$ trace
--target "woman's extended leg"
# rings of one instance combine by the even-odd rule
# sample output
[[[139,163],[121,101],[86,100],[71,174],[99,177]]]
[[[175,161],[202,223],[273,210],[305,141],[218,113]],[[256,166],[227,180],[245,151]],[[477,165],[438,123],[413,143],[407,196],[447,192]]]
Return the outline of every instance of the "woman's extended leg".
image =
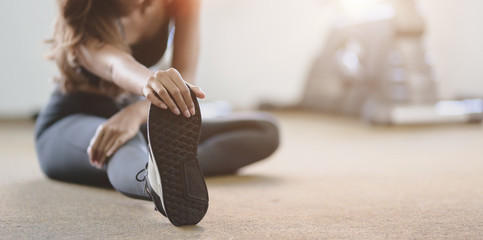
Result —
[[[144,192],[144,183],[136,181],[136,175],[140,170],[144,168],[148,160],[148,151],[146,142],[140,133],[120,148],[109,160],[105,168],[101,170],[90,165],[87,153],[87,148],[98,126],[107,120],[104,118],[82,114],[76,114],[67,117],[59,121],[50,127],[37,139],[36,144],[40,165],[45,174],[52,179],[96,186],[107,187],[111,185],[118,191],[128,196],[143,199],[150,200],[149,196]]]
[[[236,172],[240,168],[261,160],[269,156],[277,149],[279,142],[279,136],[277,124],[275,118],[268,114],[259,113],[233,114],[217,118],[203,120],[202,129],[198,151],[198,157],[200,166],[205,176],[225,174],[231,174]]]

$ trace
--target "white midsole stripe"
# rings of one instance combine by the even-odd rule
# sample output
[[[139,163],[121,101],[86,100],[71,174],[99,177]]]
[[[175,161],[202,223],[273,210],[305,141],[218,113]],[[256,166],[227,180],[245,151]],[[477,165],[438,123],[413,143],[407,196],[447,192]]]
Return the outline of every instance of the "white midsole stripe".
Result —
[[[151,144],[148,144],[149,148],[149,154],[148,173],[148,177],[151,188],[157,193],[160,198],[163,209],[166,214],[167,214],[165,206],[163,199],[163,195],[161,179],[159,173],[157,165],[155,159],[153,155],[153,152]],[[149,142],[150,142],[149,137],[149,127],[148,129],[148,138]]]

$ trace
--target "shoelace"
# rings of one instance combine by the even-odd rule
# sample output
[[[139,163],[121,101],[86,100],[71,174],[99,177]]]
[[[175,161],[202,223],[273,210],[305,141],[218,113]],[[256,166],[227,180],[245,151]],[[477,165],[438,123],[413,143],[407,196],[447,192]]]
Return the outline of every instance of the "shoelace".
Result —
[[[146,178],[147,174],[148,164],[147,162],[145,168],[139,171],[136,175],[136,180],[139,182],[144,182],[145,185],[144,186],[143,192],[147,193],[152,200],[152,196],[149,190],[147,180]],[[141,179],[140,177],[140,173],[141,175],[144,171],[144,174]]]
[[[145,168],[144,168],[137,173],[136,175],[136,179],[138,182],[142,182],[146,180],[147,170],[148,166],[148,163],[146,163]],[[143,176],[142,179],[140,178],[139,177],[140,174],[144,172],[146,172]]]
[[[148,173],[147,171],[148,167],[148,163],[147,162],[145,168],[139,171],[136,175],[136,180],[139,182],[144,182],[144,187],[143,192],[148,194],[152,201],[153,199],[153,197],[148,187],[147,177],[146,179],[146,177]],[[144,171],[145,173],[142,178],[139,177]],[[159,211],[155,205],[154,209],[155,211]],[[165,216],[167,215],[161,210],[160,212]]]

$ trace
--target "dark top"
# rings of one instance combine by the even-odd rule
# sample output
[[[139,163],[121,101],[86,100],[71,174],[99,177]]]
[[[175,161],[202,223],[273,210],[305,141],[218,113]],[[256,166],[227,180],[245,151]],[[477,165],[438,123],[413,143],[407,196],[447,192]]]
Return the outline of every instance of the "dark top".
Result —
[[[109,118],[119,111],[123,106],[117,103],[110,97],[102,95],[84,92],[80,92],[65,94],[55,90],[48,103],[39,115],[36,121],[35,134],[35,138],[38,139],[42,134],[42,133],[56,122],[63,118],[73,114],[83,113],[86,114],[105,118]]]

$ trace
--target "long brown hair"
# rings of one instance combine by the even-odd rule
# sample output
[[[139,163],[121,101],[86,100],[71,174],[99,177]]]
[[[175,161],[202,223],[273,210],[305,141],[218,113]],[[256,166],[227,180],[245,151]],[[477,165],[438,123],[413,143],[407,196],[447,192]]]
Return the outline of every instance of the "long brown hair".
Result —
[[[59,12],[55,22],[53,38],[49,41],[52,45],[51,51],[49,58],[55,61],[59,68],[60,76],[54,79],[61,84],[62,88],[66,93],[75,92],[79,86],[88,82],[96,77],[88,73],[79,65],[76,55],[79,46],[93,42],[100,45],[105,44],[113,45],[127,52],[130,51],[129,46],[125,43],[118,18],[119,3],[115,0],[57,0],[58,4]],[[120,88],[110,82],[98,79],[100,90],[113,97],[122,92]]]

